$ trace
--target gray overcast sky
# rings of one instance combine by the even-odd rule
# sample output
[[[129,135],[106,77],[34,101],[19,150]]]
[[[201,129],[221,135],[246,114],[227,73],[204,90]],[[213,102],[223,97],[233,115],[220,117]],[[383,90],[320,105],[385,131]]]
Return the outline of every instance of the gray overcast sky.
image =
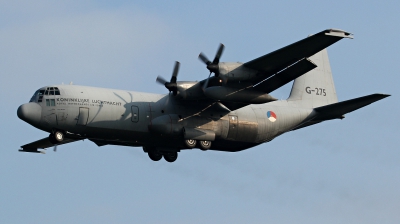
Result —
[[[0,0],[0,100],[2,107],[0,132],[2,141],[0,160],[0,223],[266,223],[400,223],[399,113],[399,48],[400,30],[398,26],[400,5],[398,1],[269,1],[138,1],[49,1]],[[110,146],[98,147],[88,140],[60,146],[55,154],[51,149],[44,155],[18,153],[19,146],[48,135],[18,119],[16,112],[19,105],[27,102],[36,89],[46,85],[72,82],[76,84],[161,93],[166,93],[165,88],[154,83],[157,75],[170,76],[175,60],[182,62],[178,80],[202,80],[209,74],[197,57],[201,50],[212,59],[220,42],[226,46],[222,61],[246,62],[327,28],[339,28],[354,33],[355,39],[339,41],[328,49],[339,101],[379,92],[393,96],[347,115],[344,120],[331,121],[283,135],[272,141],[242,152],[233,153],[193,150],[181,152],[177,161],[171,165],[164,161],[152,162],[140,148]],[[291,84],[273,92],[274,97],[285,99],[290,92]]]

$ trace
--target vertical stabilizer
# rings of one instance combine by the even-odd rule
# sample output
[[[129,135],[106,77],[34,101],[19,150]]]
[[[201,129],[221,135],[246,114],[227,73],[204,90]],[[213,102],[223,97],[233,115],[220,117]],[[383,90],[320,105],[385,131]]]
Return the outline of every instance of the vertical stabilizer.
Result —
[[[325,49],[308,58],[312,61],[318,66],[314,69],[295,79],[292,88],[288,101],[293,102],[300,106],[305,107],[314,108],[335,103],[338,102],[333,79],[327,51],[326,49]]]

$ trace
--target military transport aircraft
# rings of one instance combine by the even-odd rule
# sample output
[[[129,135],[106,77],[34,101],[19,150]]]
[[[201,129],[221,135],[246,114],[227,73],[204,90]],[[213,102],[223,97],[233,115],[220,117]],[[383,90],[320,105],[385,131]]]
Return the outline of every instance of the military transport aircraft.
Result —
[[[157,161],[163,157],[167,162],[174,162],[181,150],[196,148],[203,150],[216,150],[234,152],[250,148],[269,141],[284,133],[333,119],[343,119],[345,114],[353,111],[389,96],[385,94],[373,94],[345,101],[338,102],[326,48],[343,38],[353,38],[350,33],[337,29],[328,29],[270,53],[245,63],[219,62],[225,46],[221,44],[212,62],[201,52],[199,58],[210,72],[209,77],[199,82],[177,81],[180,62],[176,62],[170,81],[158,76],[156,81],[166,87],[170,93],[166,95],[72,85],[52,85],[41,88],[35,92],[29,103],[21,105],[16,112],[19,118],[37,128],[49,133],[48,137],[22,146],[21,152],[45,152],[39,150],[80,140],[87,139],[100,146],[115,145],[142,147],[152,160]],[[294,80],[290,95],[287,100],[278,100],[269,93]]]

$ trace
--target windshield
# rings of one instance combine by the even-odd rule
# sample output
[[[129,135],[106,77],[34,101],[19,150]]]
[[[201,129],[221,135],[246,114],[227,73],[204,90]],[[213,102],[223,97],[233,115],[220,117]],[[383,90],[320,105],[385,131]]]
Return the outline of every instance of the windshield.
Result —
[[[45,91],[46,90],[37,90],[33,95],[30,100],[29,102],[42,102],[43,95]]]
[[[29,102],[36,102],[36,97],[38,94],[40,90],[37,90],[33,95],[30,100]]]

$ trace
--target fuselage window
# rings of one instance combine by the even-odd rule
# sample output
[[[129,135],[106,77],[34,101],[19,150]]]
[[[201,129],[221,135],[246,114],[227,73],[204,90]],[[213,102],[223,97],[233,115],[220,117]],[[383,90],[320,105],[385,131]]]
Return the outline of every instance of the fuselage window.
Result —
[[[46,99],[46,106],[55,106],[55,99]]]

